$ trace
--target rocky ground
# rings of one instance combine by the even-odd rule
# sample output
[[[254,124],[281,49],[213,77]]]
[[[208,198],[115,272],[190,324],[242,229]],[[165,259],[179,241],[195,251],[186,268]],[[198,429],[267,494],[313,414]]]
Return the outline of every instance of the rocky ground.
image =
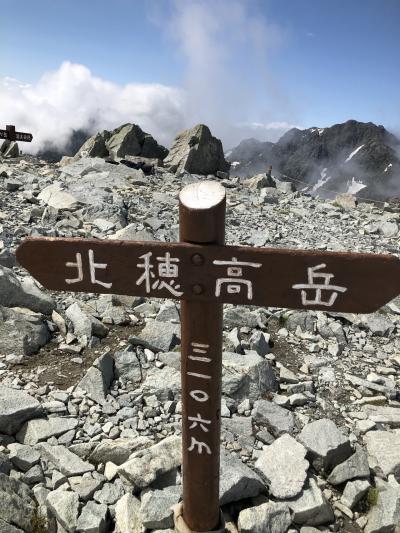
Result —
[[[173,531],[172,507],[181,499],[180,438],[181,433],[179,307],[171,301],[107,295],[55,293],[41,289],[15,261],[15,247],[28,235],[178,241],[178,191],[186,184],[201,178],[187,173],[177,176],[160,167],[153,175],[95,158],[84,158],[60,167],[28,156],[0,161],[0,532],[113,532],[128,533]],[[374,314],[360,315],[227,305],[224,309],[224,337],[220,500],[229,532],[260,533],[333,531],[377,533],[400,532],[400,301],[394,300]],[[393,206],[353,205],[350,199],[323,201],[293,191],[291,184],[274,183],[264,175],[245,182],[219,175],[227,190],[227,243],[255,246],[398,253],[400,212]]]

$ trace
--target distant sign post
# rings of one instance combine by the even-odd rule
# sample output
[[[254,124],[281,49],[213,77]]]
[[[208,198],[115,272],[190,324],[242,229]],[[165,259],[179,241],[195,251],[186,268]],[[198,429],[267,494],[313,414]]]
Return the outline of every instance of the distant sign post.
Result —
[[[288,249],[256,248],[224,245],[225,219],[225,190],[218,182],[201,182],[186,186],[180,193],[180,243],[174,243],[52,238],[28,238],[17,248],[17,260],[47,289],[120,294],[177,299],[181,301],[183,504],[175,515],[176,531],[219,531],[221,524],[219,505],[219,469],[222,336],[222,304],[227,303],[277,307],[363,313],[373,312],[400,293],[400,260],[392,255],[328,252]]]
[[[16,141],[31,142],[33,138],[32,134],[31,133],[21,132],[16,131],[14,125],[6,125],[6,129],[0,129],[0,139],[3,139],[12,141]]]

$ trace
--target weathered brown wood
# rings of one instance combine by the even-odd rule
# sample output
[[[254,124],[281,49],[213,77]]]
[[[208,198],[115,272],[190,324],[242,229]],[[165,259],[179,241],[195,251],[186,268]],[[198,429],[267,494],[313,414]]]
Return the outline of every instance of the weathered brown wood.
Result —
[[[182,460],[183,482],[183,520],[191,531],[211,531],[218,528],[220,518],[219,499],[220,427],[221,378],[222,360],[222,305],[217,302],[199,302],[188,299],[181,302],[181,362],[182,384]],[[225,189],[215,181],[186,186],[180,193],[180,239],[185,241],[207,243],[203,248],[207,249],[210,243],[224,245],[225,211]],[[203,287],[198,275],[204,268],[202,254],[191,254],[192,286],[195,290],[195,295],[200,295]]]
[[[41,238],[28,238],[17,248],[17,259],[41,284],[50,289],[57,290],[123,294],[199,301],[270,306],[299,309],[315,309],[345,312],[372,312],[400,294],[400,261],[397,257],[388,255],[300,250],[294,249],[259,248],[181,243],[141,242],[85,239]],[[158,286],[147,292],[144,281],[138,285],[137,281],[143,274],[144,269],[136,266],[144,261],[140,257],[151,251],[152,272],[156,274],[161,259],[168,252],[171,258],[180,259],[174,264],[178,266],[178,278],[161,277]],[[323,264],[327,267],[314,271],[314,276],[329,272],[333,276],[328,284],[345,288],[344,292],[321,289],[321,299],[325,304],[315,303],[316,289],[303,289],[298,285],[307,284],[309,270]],[[227,275],[227,266],[213,263],[216,261],[231,261],[234,256],[239,262],[260,263],[261,267],[243,267],[243,277],[249,284],[236,282],[241,278]],[[93,250],[94,262],[106,264],[108,268],[95,270],[96,277],[99,281],[113,284],[110,288],[91,282],[89,267],[89,250]],[[66,263],[76,261],[76,253],[81,253],[83,274],[83,281],[66,284],[65,279],[76,278],[77,268],[66,267]],[[208,224],[193,226],[199,237],[201,227],[204,232],[209,231],[211,218],[207,216]],[[219,296],[216,296],[217,280],[230,278],[231,282],[221,282]],[[236,284],[241,292],[229,293],[228,286]],[[169,289],[160,285],[162,281],[175,284]],[[326,305],[335,291],[337,295],[332,305]],[[302,304],[302,291],[305,291],[306,300],[313,303]],[[201,264],[193,264],[192,256],[197,257]],[[184,229],[181,236],[186,238],[188,229]],[[251,286],[251,299],[248,292]],[[155,284],[156,277],[150,281]]]

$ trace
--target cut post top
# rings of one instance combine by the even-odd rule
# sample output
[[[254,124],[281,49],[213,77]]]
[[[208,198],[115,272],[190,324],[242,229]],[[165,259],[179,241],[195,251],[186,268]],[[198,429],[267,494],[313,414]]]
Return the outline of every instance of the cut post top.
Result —
[[[226,194],[225,189],[218,181],[202,181],[186,185],[181,191],[179,195],[180,202],[186,207],[190,209],[209,209],[214,207],[221,203],[225,198]]]

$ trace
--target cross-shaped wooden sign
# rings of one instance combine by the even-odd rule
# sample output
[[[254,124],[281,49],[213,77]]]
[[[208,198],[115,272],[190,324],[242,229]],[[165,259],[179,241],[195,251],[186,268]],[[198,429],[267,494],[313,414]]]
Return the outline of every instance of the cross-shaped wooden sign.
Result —
[[[14,125],[6,125],[6,130],[0,129],[0,139],[4,139],[12,141],[16,141],[31,142],[33,138],[32,134],[31,133],[21,132],[16,131]]]
[[[219,461],[222,349],[222,304],[227,303],[289,308],[368,313],[374,311],[400,293],[400,260],[394,256],[373,254],[325,252],[288,249],[256,248],[224,245],[226,190],[217,182],[205,181],[186,186],[180,193],[180,242],[174,243],[52,238],[28,238],[17,248],[17,260],[48,289],[181,299],[182,436],[183,456],[183,497],[182,514],[176,517],[176,531],[211,531],[220,528],[219,491]]]

